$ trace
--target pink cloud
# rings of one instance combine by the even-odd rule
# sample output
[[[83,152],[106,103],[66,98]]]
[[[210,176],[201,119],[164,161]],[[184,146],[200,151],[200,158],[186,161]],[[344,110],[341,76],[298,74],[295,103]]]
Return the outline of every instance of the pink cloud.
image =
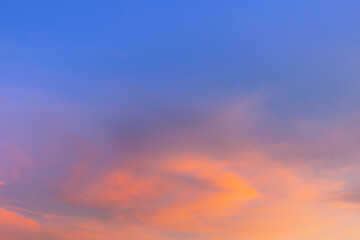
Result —
[[[31,239],[35,239],[34,235],[38,235],[40,231],[40,227],[37,222],[31,219],[11,211],[7,210],[3,208],[0,208],[0,238],[8,240],[18,240],[24,238]]]
[[[335,131],[322,130],[319,139],[305,132],[303,137],[282,138],[269,129],[276,126],[277,130],[281,129],[274,119],[266,115],[259,97],[255,95],[227,105],[222,105],[203,114],[199,120],[190,118],[187,126],[165,117],[168,112],[123,120],[118,126],[106,131],[102,121],[94,118],[91,111],[43,96],[37,96],[24,104],[13,98],[14,109],[1,105],[2,111],[10,120],[0,120],[4,135],[0,142],[0,194],[7,200],[1,200],[0,217],[0,237],[16,240],[31,236],[35,239],[88,240],[140,240],[207,239],[245,240],[274,239],[278,240],[297,239],[332,239],[326,231],[339,224],[338,231],[332,231],[334,236],[357,232],[339,222],[352,222],[357,216],[339,211],[339,207],[323,201],[322,197],[339,190],[344,182],[352,180],[342,178],[337,171],[326,167],[318,168],[324,161],[323,156],[334,147],[338,151],[355,148],[350,144],[338,145],[337,136],[346,142],[353,143],[354,139],[349,130]],[[39,100],[51,103],[40,108],[34,107]],[[298,128],[311,132],[313,125],[306,124]]]

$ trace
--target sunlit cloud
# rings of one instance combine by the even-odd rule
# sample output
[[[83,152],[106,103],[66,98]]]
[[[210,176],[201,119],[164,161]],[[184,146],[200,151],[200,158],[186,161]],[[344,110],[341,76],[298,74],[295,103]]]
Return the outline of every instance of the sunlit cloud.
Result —
[[[275,118],[265,110],[267,94],[257,93],[215,106],[199,114],[192,115],[190,109],[185,126],[172,118],[173,111],[165,109],[156,113],[139,112],[142,118],[134,123],[132,115],[109,128],[107,124],[116,122],[116,115],[97,109],[88,109],[40,94],[34,97],[32,91],[2,98],[13,101],[14,108],[2,107],[1,112],[10,117],[15,116],[16,121],[0,120],[5,130],[0,140],[0,170],[1,216],[0,226],[3,235],[12,240],[19,240],[32,235],[34,239],[89,240],[113,240],[132,239],[136,240],[201,239],[251,240],[268,239],[331,239],[332,235],[324,233],[338,226],[331,234],[338,237],[354,230],[341,222],[354,221],[356,214],[348,213],[349,206],[358,204],[356,191],[346,191],[347,187],[354,185],[358,169],[351,159],[342,163],[340,168],[325,165],[329,152],[336,149],[335,157],[341,156],[345,150],[354,149],[349,157],[357,155],[352,143],[356,135],[346,128],[329,130],[325,125],[320,131],[315,122],[306,124],[291,123],[295,133],[289,136],[283,135],[282,121]],[[50,103],[40,108],[36,107],[39,101]],[[313,135],[313,129],[318,129],[319,136]],[[96,111],[106,116],[97,117]],[[32,113],[25,112],[29,108],[33,108]],[[87,124],[81,124],[90,118]]]

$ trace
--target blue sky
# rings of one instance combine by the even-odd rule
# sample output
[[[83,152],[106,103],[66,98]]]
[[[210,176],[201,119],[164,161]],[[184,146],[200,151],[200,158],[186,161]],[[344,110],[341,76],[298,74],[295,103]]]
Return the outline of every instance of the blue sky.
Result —
[[[356,87],[359,33],[357,24],[359,17],[356,10],[360,5],[355,1],[271,1],[180,1],[2,1],[1,14],[1,77],[4,84],[28,86],[45,89],[70,98],[101,98],[109,95],[168,96],[179,99],[185,95],[190,98],[221,98],[260,90],[280,92],[289,103],[283,108],[312,108],[319,104],[318,110],[330,101],[335,105],[337,101],[344,101],[356,93],[352,90]],[[300,97],[303,103],[297,103]]]
[[[286,240],[359,239],[359,146],[360,28],[360,2],[352,0],[287,1],[191,0],[174,1],[146,0],[0,0],[0,140],[0,238],[15,240],[25,239],[86,240],[185,240],[250,240],[267,239]]]

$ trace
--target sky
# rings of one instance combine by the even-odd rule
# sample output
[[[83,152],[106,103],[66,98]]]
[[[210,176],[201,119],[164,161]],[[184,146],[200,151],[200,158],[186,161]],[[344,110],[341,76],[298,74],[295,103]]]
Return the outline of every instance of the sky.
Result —
[[[0,238],[4,240],[218,240],[358,240],[360,236],[360,98],[358,93],[360,88],[360,2],[353,0],[286,1],[188,0],[176,1],[154,0],[0,0]]]

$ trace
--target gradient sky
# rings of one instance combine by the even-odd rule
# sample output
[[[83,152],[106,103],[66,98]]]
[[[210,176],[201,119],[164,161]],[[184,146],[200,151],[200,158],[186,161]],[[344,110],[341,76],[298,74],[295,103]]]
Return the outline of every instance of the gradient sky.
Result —
[[[192,0],[173,1],[157,0],[0,0],[0,240],[303,240],[358,240],[360,236],[360,14],[360,2],[353,0],[286,1]]]

